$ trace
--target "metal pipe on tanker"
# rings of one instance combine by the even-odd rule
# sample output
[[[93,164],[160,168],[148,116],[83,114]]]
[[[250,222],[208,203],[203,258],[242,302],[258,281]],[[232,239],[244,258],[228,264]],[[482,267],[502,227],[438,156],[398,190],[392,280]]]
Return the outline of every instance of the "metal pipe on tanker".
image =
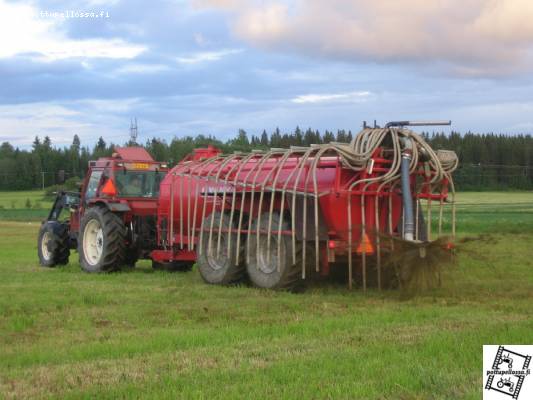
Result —
[[[405,218],[403,222],[403,239],[409,241],[414,241],[414,226],[413,202],[410,184],[410,162],[411,164],[413,150],[412,149],[413,144],[410,138],[405,137],[401,139],[403,146],[401,160],[401,179],[403,203]]]

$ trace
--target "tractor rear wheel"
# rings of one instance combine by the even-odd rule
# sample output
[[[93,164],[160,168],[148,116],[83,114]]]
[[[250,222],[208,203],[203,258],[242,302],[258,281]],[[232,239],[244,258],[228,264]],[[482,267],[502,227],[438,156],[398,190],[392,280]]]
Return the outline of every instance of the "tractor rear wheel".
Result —
[[[218,246],[219,240],[219,229],[221,226],[221,212],[217,211],[205,218],[202,225],[205,230],[202,236],[201,251],[197,259],[198,268],[202,277],[206,283],[215,284],[229,284],[241,281],[245,274],[242,251],[244,247],[242,241],[240,242],[239,255],[239,264],[235,266],[237,257],[236,255],[237,233],[221,232],[220,239],[220,246]],[[230,215],[226,212],[223,216],[222,227],[226,230],[237,228],[237,221],[236,214],[234,214],[234,221],[230,221]],[[212,216],[213,218],[213,228],[210,242],[210,232],[206,229],[211,227]],[[231,241],[228,254],[228,241]]]
[[[268,238],[267,234],[260,234],[258,243],[257,234],[250,235],[249,254],[247,265],[247,269],[248,275],[253,284],[261,288],[295,290],[301,282],[301,272],[302,252],[300,243],[296,242],[296,263],[294,263],[292,238],[286,235],[282,235],[278,243],[278,233],[280,226],[282,230],[290,230],[290,224],[277,213],[273,213],[272,218],[270,240],[270,250],[268,247]],[[268,230],[269,220],[269,213],[263,213],[260,218],[260,230],[264,231]],[[258,227],[256,219],[252,225],[252,231],[256,231]],[[278,259],[278,244],[280,251]]]
[[[54,267],[57,265],[64,265],[68,263],[70,253],[69,244],[69,229],[67,223],[61,223],[57,221],[47,221],[41,225],[38,237],[38,253],[40,265],[44,267]]]
[[[126,259],[126,226],[120,217],[105,207],[95,207],[88,210],[82,218],[80,228],[80,237],[78,243],[78,250],[82,269],[87,272],[107,272],[119,269]]]

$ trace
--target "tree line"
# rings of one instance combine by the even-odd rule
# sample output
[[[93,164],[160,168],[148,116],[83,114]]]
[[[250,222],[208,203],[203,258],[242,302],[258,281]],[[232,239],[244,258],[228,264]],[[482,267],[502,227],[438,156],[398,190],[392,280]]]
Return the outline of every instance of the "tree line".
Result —
[[[423,133],[424,137],[434,149],[447,149],[456,151],[460,160],[460,167],[453,176],[458,190],[497,190],[514,189],[529,190],[533,189],[533,137],[529,135],[475,134],[470,132],[463,134],[453,132],[448,134],[442,133]],[[35,137],[31,149],[27,150],[14,147],[6,141],[0,145],[0,190],[25,190],[50,186],[57,183],[59,171],[64,171],[67,178],[83,178],[89,161],[104,156],[111,155],[116,144],[106,142],[101,136],[94,146],[82,145],[79,137],[75,134],[71,145],[62,147],[54,146],[48,136],[43,138]],[[339,130],[335,133],[327,130],[322,133],[317,130],[309,129],[303,131],[298,127],[288,134],[277,129],[269,134],[265,130],[259,135],[249,135],[243,130],[239,130],[235,137],[224,142],[212,136],[199,135],[195,137],[174,138],[169,141],[157,138],[148,139],[144,146],[156,160],[168,162],[172,165],[178,162],[195,148],[211,144],[220,148],[226,153],[237,151],[247,152],[253,149],[284,148],[291,146],[308,146],[315,143],[350,142],[353,136],[351,131]],[[119,145],[133,145],[128,142]]]

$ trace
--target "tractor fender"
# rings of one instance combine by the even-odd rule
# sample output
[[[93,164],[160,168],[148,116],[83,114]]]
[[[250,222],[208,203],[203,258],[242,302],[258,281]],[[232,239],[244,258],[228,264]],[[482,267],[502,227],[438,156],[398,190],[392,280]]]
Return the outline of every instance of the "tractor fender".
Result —
[[[99,206],[108,208],[111,212],[127,212],[131,211],[131,209],[127,203],[111,202],[106,202],[98,201],[90,205],[93,206]]]
[[[128,204],[124,203],[108,203],[107,205],[111,212],[127,212],[131,211],[131,209]]]

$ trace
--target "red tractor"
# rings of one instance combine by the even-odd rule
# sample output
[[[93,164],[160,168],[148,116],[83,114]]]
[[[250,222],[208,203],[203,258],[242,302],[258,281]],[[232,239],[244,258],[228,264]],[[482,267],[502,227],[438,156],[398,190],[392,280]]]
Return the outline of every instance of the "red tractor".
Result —
[[[117,270],[124,266],[134,266],[139,258],[149,258],[150,253],[156,245],[156,217],[160,183],[169,170],[167,164],[154,161],[148,152],[140,147],[117,148],[111,157],[104,157],[89,163],[89,169],[79,192],[59,192],[49,216],[42,224],[38,238],[38,253],[41,265],[46,267],[67,264],[71,249],[77,249],[81,267],[85,272],[101,272]],[[64,209],[68,209],[70,216],[66,219],[61,219],[61,214]],[[191,263],[181,263],[176,267],[187,268],[193,267]],[[154,267],[162,267],[164,264],[154,262]]]

